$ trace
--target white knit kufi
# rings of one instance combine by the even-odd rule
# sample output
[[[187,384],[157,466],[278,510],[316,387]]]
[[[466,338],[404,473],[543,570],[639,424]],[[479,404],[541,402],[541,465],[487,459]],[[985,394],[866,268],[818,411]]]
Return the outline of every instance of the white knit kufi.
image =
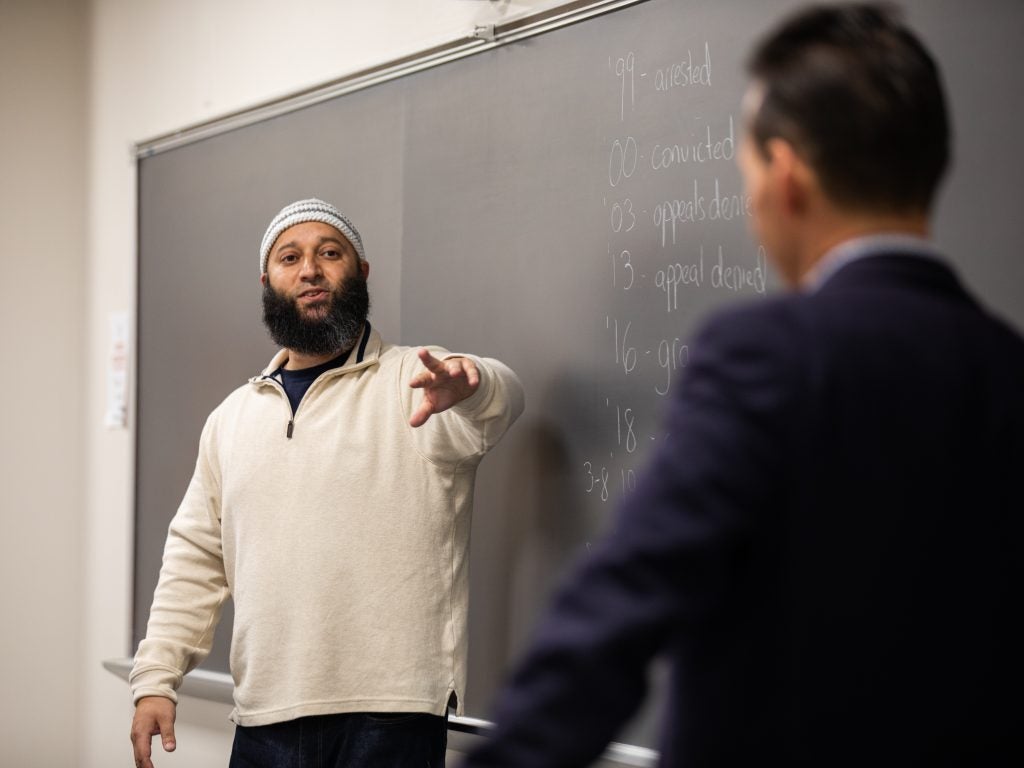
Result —
[[[333,206],[319,199],[311,198],[294,202],[284,207],[272,220],[262,240],[260,251],[260,274],[265,273],[269,254],[277,238],[287,229],[298,224],[308,222],[319,222],[332,226],[343,234],[350,242],[361,259],[365,261],[365,253],[360,235],[350,221]]]

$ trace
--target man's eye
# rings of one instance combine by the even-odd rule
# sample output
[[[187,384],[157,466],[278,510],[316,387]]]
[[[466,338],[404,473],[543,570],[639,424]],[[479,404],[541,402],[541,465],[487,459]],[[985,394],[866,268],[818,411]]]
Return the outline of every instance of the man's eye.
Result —
[[[330,258],[340,258],[341,254],[339,250],[330,249],[323,252],[323,256]]]

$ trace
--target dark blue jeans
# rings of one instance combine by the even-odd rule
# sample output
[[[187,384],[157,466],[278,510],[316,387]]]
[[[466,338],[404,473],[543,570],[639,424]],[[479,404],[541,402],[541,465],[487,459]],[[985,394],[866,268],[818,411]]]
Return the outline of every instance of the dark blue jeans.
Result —
[[[415,713],[347,713],[306,717],[267,726],[236,727],[229,768],[443,768],[447,741],[447,717]]]

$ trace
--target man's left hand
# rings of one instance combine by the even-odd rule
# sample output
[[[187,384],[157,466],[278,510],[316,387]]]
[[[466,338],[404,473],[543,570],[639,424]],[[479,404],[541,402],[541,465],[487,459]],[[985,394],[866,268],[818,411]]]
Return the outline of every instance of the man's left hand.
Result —
[[[409,383],[410,387],[424,389],[422,402],[410,420],[410,426],[415,427],[422,426],[434,414],[442,412],[472,395],[477,390],[480,380],[479,372],[473,360],[463,357],[454,357],[439,361],[427,349],[419,349],[418,355],[426,370],[416,375]]]

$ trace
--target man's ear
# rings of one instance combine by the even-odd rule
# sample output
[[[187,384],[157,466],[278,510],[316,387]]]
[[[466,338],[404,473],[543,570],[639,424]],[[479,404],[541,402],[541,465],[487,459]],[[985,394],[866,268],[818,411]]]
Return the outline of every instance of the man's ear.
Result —
[[[780,138],[774,138],[767,141],[766,148],[768,156],[768,172],[771,182],[775,186],[787,214],[799,216],[805,214],[810,206],[813,191],[817,186],[816,176],[810,167],[796,151],[790,142]]]
[[[367,279],[370,271],[370,266],[368,261],[364,259],[360,259],[360,268],[363,279]]]
[[[267,284],[268,276],[266,272],[263,272],[260,277],[260,281],[261,285],[265,287]]]

